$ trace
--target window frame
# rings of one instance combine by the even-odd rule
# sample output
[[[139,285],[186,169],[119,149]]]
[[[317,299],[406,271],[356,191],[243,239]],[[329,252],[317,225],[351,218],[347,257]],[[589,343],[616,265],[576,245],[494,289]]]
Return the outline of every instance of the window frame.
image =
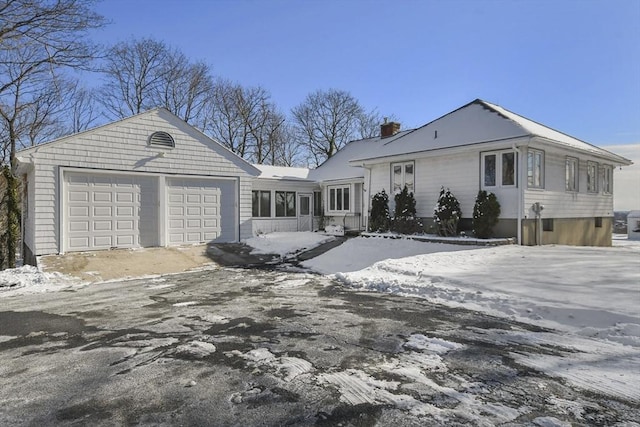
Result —
[[[275,205],[275,218],[293,218],[297,217],[297,193],[294,191],[275,191],[275,197],[274,195]],[[284,202],[284,205],[281,205],[280,202]],[[280,200],[281,197],[285,197],[284,198]]]
[[[576,157],[566,156],[565,163],[565,192],[572,192],[576,193],[579,192],[579,159]],[[571,171],[569,167],[572,163],[576,167],[573,169],[574,175],[572,180],[570,180],[570,173]]]
[[[597,162],[593,161],[587,161],[587,192],[591,194],[597,194],[599,190],[598,185],[598,172],[599,166]]]
[[[316,217],[321,217],[323,214],[322,191],[314,191],[313,194],[313,216]]]
[[[351,184],[338,184],[327,186],[327,191],[326,191],[328,202],[326,207],[328,214],[338,213],[342,214],[351,212],[352,197],[351,196],[353,193]]]
[[[506,188],[518,188],[518,156],[516,151],[510,149],[508,150],[500,150],[485,152],[481,152],[481,189]],[[514,184],[505,184],[505,165],[504,156],[509,154],[513,156],[513,169],[511,175]],[[487,184],[487,163],[486,159],[494,156],[493,184]]]
[[[603,194],[607,194],[609,195],[613,194],[613,165],[602,165],[603,174],[602,183],[602,190]]]
[[[407,186],[409,192],[415,194],[415,180],[416,170],[414,161],[406,161],[404,162],[397,162],[391,163],[390,168],[390,186],[392,195],[398,194]],[[400,188],[396,188],[395,179],[395,170],[396,166],[401,168],[400,179],[401,184]],[[407,166],[411,166],[411,182],[409,183],[407,179]]]
[[[527,152],[527,188],[534,189],[545,189],[545,153],[543,150],[533,149],[529,148]],[[538,183],[536,185],[536,170],[538,173],[537,179]],[[539,158],[539,162],[535,161]]]
[[[272,218],[272,211],[271,204],[272,198],[270,190],[252,190],[252,218]],[[266,208],[268,210],[268,214],[264,215],[263,209],[264,209],[263,199],[262,198],[263,194],[268,194],[268,202]],[[256,207],[254,203],[257,200],[253,197],[257,194],[257,198],[258,204],[257,209],[258,215],[255,215],[255,211]]]

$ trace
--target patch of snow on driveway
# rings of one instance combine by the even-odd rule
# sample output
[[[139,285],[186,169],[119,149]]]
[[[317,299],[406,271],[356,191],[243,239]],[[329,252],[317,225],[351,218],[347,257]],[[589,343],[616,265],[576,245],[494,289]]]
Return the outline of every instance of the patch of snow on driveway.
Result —
[[[242,241],[253,248],[252,253],[275,254],[284,257],[314,248],[324,243],[334,240],[336,237],[312,232],[272,232],[274,233],[262,234]]]

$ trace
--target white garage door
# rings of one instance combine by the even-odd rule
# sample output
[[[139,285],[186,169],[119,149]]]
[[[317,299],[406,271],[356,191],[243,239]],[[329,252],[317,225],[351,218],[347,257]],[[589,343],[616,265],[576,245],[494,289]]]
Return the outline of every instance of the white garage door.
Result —
[[[126,248],[146,246],[158,246],[157,191],[156,181],[150,177],[142,177],[127,175],[116,175],[67,172],[65,176],[66,185],[65,196],[65,251],[96,250],[114,248]]]
[[[169,179],[168,184],[168,244],[173,245],[201,243],[215,241],[230,241],[235,240],[235,186],[233,181],[223,180],[193,179]]]

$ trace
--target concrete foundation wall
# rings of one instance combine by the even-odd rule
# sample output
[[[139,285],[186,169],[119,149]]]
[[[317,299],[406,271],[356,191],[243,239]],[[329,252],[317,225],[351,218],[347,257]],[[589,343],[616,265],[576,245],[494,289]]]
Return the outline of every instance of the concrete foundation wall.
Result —
[[[578,246],[612,246],[613,217],[602,217],[600,221],[600,226],[596,228],[597,218],[553,218],[553,231],[542,231],[542,244],[554,244]],[[535,219],[523,220],[523,226],[522,243],[525,245],[535,245],[537,241],[537,223]]]

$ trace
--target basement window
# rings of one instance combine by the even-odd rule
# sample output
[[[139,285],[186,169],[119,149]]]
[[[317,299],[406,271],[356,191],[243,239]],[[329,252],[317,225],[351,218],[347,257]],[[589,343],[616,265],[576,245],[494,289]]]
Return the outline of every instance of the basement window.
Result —
[[[550,232],[552,232],[554,229],[554,222],[552,218],[545,218],[547,219],[542,219],[542,225],[543,231]]]
[[[148,143],[149,146],[167,148],[175,148],[175,142],[173,138],[169,133],[161,131],[157,131],[152,134],[149,138]]]
[[[602,217],[595,217],[595,228],[602,228]]]

